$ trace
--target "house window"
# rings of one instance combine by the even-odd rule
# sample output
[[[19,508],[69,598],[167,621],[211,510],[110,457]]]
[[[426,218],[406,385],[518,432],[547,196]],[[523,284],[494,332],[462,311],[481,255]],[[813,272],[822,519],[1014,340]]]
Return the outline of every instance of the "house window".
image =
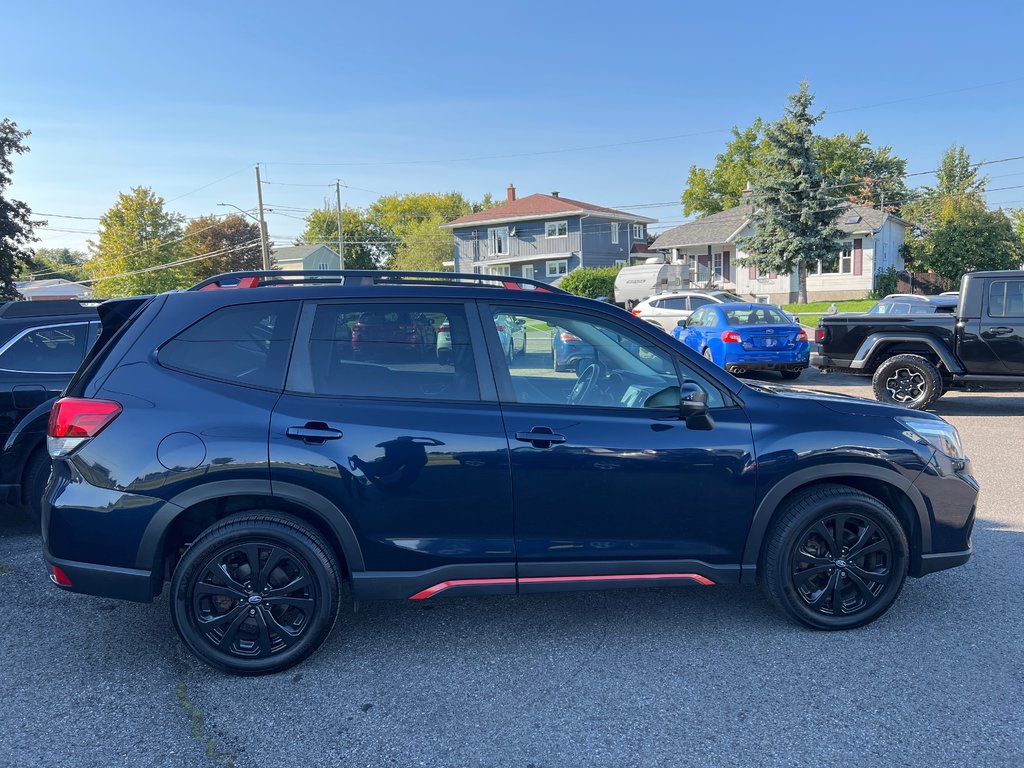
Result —
[[[723,260],[722,253],[714,253],[712,259],[712,270],[713,278],[716,284],[721,284],[723,277]]]
[[[325,262],[321,262],[319,266],[319,270],[321,271],[325,271],[329,269],[329,264]]]
[[[633,224],[632,231],[634,240],[645,240],[646,238],[645,225],[641,224]]]
[[[510,267],[507,265],[498,265],[494,266],[487,267],[487,273],[492,275],[509,276],[510,274]]]
[[[611,241],[614,245],[619,243],[619,223],[614,222],[610,224],[611,228]]]
[[[766,295],[759,295],[755,296],[755,303],[767,304],[770,303],[770,297]]]
[[[509,227],[500,227],[498,228],[492,228],[488,230],[489,249],[491,255],[507,255],[509,252]]]
[[[616,259],[614,263],[616,267],[617,266],[621,266],[623,267],[627,266],[627,260],[621,259]]]
[[[853,252],[852,245],[844,245],[842,250],[838,255],[828,262],[818,261],[818,274],[853,274]]]
[[[522,265],[522,278],[533,279],[534,277],[534,266],[530,264]]]
[[[546,273],[547,277],[556,277],[567,274],[567,260],[546,261]]]
[[[545,234],[547,238],[566,237],[568,233],[568,221],[558,221],[556,222],[546,222],[545,227]]]

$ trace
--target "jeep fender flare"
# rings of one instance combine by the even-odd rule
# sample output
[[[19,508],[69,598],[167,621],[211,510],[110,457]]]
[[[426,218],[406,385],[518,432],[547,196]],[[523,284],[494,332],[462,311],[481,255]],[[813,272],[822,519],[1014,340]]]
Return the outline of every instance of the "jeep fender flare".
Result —
[[[850,369],[861,370],[869,367],[879,346],[886,343],[919,343],[925,345],[935,354],[950,373],[960,373],[964,370],[951,351],[930,335],[910,333],[902,334],[894,334],[881,332],[868,335],[863,341],[849,365]]]
[[[919,537],[918,555],[931,552],[931,533],[928,508],[919,490],[914,486],[913,482],[894,470],[871,465],[852,463],[837,463],[804,468],[787,476],[778,482],[766,493],[754,513],[744,548],[741,572],[741,583],[751,584],[755,582],[763,540],[775,515],[784,499],[792,492],[804,486],[826,482],[845,484],[851,478],[862,478],[883,482],[902,494],[910,501],[916,514]]]

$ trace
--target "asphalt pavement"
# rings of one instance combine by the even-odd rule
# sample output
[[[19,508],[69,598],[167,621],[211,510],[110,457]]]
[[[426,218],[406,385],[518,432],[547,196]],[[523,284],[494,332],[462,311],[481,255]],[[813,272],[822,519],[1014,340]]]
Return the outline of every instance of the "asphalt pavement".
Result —
[[[39,535],[12,513],[0,513],[0,635],[4,647],[0,679],[0,766],[388,766],[560,768],[572,766],[814,766],[841,763],[893,766],[1017,766],[1024,764],[1024,596],[1020,581],[1024,558],[1024,460],[1024,394],[953,394],[941,399],[934,410],[959,427],[983,489],[974,538],[975,556],[967,566],[909,582],[891,612],[868,627],[836,634],[804,630],[779,616],[756,588],[730,587],[636,590],[362,605],[358,613],[343,613],[332,637],[316,656],[285,674],[261,678],[232,678],[192,661],[173,634],[165,596],[148,606],[62,593],[47,583],[39,555]],[[864,380],[809,372],[799,383],[869,396]]]

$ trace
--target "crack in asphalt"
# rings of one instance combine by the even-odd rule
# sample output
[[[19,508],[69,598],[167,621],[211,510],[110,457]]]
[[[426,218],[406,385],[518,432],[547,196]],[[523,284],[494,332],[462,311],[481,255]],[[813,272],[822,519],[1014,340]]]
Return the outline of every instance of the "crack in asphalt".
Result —
[[[176,695],[180,705],[190,721],[192,737],[204,748],[206,756],[216,760],[221,761],[223,768],[236,768],[236,756],[231,752],[219,749],[216,736],[208,731],[204,726],[205,715],[192,701],[188,694],[187,683],[193,674],[193,668],[185,656],[184,650],[179,643],[178,650],[179,660],[184,669],[184,676],[177,683]]]

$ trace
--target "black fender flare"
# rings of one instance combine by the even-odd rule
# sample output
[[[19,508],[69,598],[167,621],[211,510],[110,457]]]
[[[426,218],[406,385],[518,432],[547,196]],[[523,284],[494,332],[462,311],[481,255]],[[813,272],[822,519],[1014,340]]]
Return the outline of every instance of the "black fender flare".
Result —
[[[360,572],[366,569],[358,539],[346,515],[331,501],[319,494],[302,487],[268,480],[246,479],[235,479],[208,482],[184,491],[165,502],[152,517],[143,534],[136,558],[136,568],[152,570],[154,580],[162,578],[158,568],[168,527],[186,509],[202,502],[233,496],[250,495],[285,499],[305,508],[329,529],[340,544],[350,572]]]
[[[919,343],[928,347],[939,359],[950,373],[963,373],[962,367],[951,351],[930,335],[915,333],[889,333],[881,332],[868,335],[861,344],[848,367],[859,370],[867,368],[874,359],[876,349],[879,345],[887,343]]]
[[[755,582],[763,539],[775,514],[784,498],[794,491],[803,486],[824,481],[840,484],[851,478],[864,478],[883,482],[903,494],[911,503],[916,513],[920,538],[918,549],[919,553],[931,552],[931,531],[928,508],[920,492],[912,482],[895,470],[867,464],[851,463],[836,463],[804,468],[784,477],[766,493],[754,513],[745,544],[742,563],[742,583],[751,583]]]
[[[19,420],[3,445],[3,452],[6,457],[16,457],[16,464],[8,469],[11,473],[10,479],[21,484],[27,461],[34,451],[41,446],[45,447],[48,422],[53,403],[59,398],[53,397],[29,411]]]

